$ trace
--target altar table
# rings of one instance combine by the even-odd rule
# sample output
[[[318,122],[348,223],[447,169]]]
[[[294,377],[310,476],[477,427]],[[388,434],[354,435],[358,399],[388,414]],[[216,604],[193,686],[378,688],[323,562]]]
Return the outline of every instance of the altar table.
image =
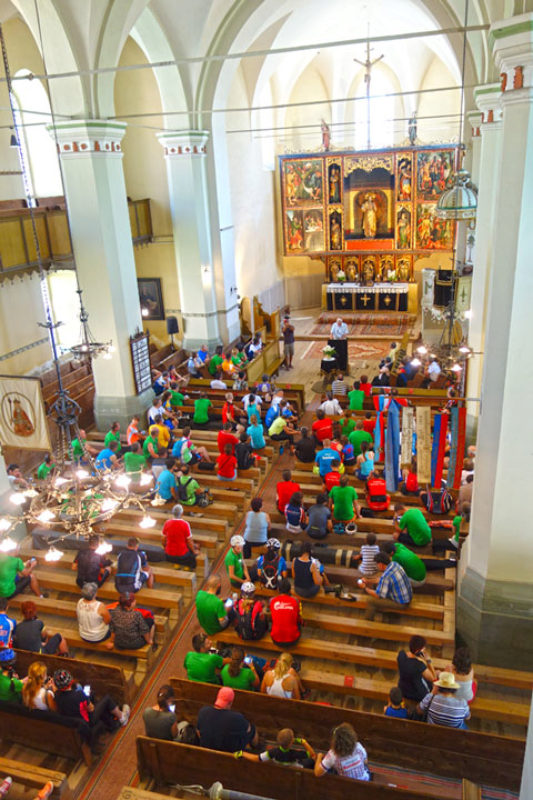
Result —
[[[331,283],[326,286],[327,310],[350,311],[399,311],[406,312],[408,308],[409,283],[395,283],[381,282],[370,286],[366,286],[356,283]]]

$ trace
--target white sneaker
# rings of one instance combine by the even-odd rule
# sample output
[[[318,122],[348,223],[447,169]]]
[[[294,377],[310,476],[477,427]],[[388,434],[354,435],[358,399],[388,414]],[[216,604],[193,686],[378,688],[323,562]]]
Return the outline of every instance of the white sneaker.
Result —
[[[125,726],[128,722],[130,715],[131,710],[129,705],[125,704],[124,704],[122,708],[122,719],[120,722],[122,726]]]

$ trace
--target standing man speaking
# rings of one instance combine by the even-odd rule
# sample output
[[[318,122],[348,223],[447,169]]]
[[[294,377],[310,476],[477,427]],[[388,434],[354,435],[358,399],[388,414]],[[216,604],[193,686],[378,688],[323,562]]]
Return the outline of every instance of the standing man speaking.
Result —
[[[332,325],[328,344],[334,348],[336,352],[337,364],[338,369],[344,373],[348,373],[348,358],[347,345],[348,327],[340,317]]]

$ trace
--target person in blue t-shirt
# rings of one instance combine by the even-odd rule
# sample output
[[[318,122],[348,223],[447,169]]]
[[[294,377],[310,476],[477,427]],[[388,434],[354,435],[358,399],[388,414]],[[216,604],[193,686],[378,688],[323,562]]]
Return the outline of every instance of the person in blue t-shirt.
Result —
[[[17,624],[15,620],[7,615],[6,610],[7,612],[8,601],[6,598],[0,597],[0,649],[5,648],[11,648],[11,639]]]
[[[384,708],[384,714],[390,717],[406,719],[408,718],[408,714],[407,710],[403,705],[403,697],[401,689],[397,686],[394,686],[389,693],[389,703]]]
[[[175,462],[173,458],[171,458],[166,460],[164,469],[160,473],[156,482],[156,489],[160,497],[167,501],[178,499],[177,490],[177,486],[175,476],[173,470]]]
[[[320,476],[323,477],[331,471],[331,463],[335,460],[339,460],[339,453],[330,446],[330,440],[326,438],[323,442],[323,449],[317,452],[315,458],[315,462],[318,466]]]
[[[279,415],[280,411],[279,404],[272,405],[267,411],[265,418],[265,424],[268,431],[270,426]]]
[[[251,438],[251,443],[254,450],[258,450],[263,449],[266,445],[264,437],[264,430],[262,425],[256,415],[252,415],[250,419],[250,424],[246,431],[246,432]]]
[[[107,469],[108,470],[117,469],[119,466],[119,461],[115,451],[117,450],[118,444],[116,441],[111,441],[108,446],[99,452],[95,460],[95,465],[96,469],[101,470]]]

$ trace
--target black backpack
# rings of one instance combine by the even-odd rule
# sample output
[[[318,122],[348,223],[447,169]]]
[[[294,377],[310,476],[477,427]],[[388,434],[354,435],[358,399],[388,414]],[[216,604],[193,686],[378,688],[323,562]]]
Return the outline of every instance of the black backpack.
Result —
[[[262,605],[259,601],[255,601],[245,612],[243,600],[240,598],[235,607],[236,615],[236,631],[239,637],[244,640],[256,640],[262,637],[265,633],[267,629],[267,623],[265,618],[260,616],[262,609]]]
[[[429,491],[421,493],[421,499],[428,512],[435,514],[446,514],[451,510],[453,503],[453,498],[447,489],[443,489],[440,491]]]
[[[193,479],[191,476],[186,481],[182,482],[180,477],[177,483],[178,496],[181,501],[187,502],[188,498],[187,488]]]
[[[261,570],[261,574],[260,578],[262,583],[267,589],[276,590],[278,586],[279,577],[278,573],[278,569],[281,556],[279,553],[274,561],[267,561],[263,560],[263,564]]]

